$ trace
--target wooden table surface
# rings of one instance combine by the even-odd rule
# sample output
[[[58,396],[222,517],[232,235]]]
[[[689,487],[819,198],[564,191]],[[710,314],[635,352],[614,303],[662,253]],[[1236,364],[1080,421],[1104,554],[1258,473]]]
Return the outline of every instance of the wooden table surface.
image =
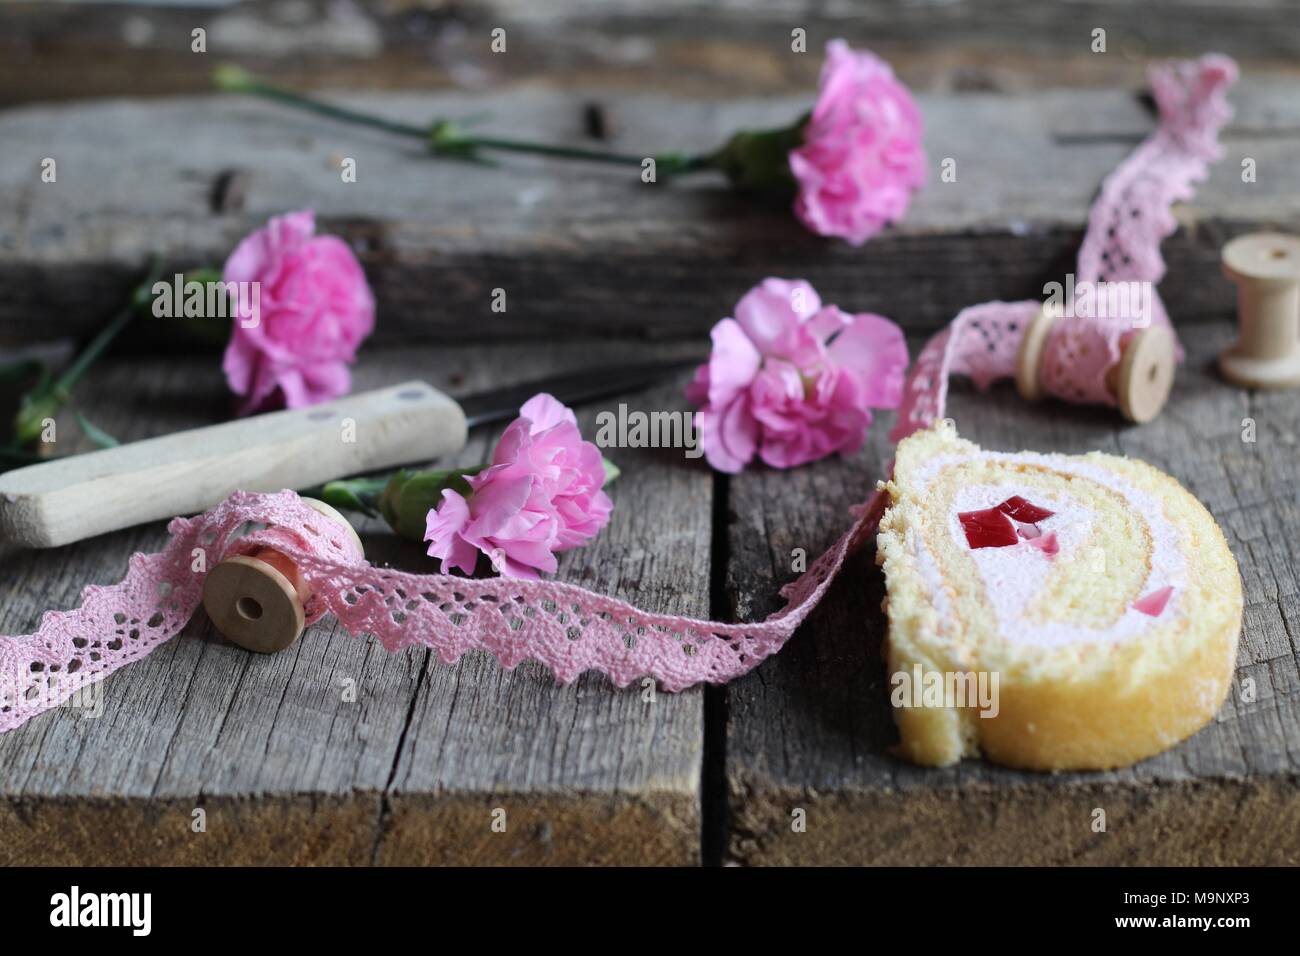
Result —
[[[781,209],[733,194],[719,174],[704,173],[671,183],[641,183],[640,168],[569,167],[530,157],[504,157],[500,169],[428,158],[420,144],[237,96],[88,101],[0,110],[0,139],[10,160],[0,167],[0,345],[93,331],[158,251],[168,271],[218,262],[249,229],[288,209],[309,207],[358,250],[383,309],[374,340],[391,344],[619,335],[654,340],[702,336],[763,274],[799,275],[813,283],[825,300],[887,315],[909,328],[936,329],[967,305],[997,298],[1041,298],[1043,283],[1072,267],[1089,206],[1100,183],[1154,125],[1150,111],[1133,89],[1043,91],[1013,96],[984,93],[922,95],[931,178],[901,223],[861,248],[812,236]],[[1247,77],[1233,92],[1237,115],[1223,136],[1225,156],[1181,215],[1185,226],[1163,245],[1174,278],[1160,289],[1171,314],[1186,323],[1223,319],[1234,307],[1233,287],[1219,276],[1219,248],[1240,231],[1300,222],[1300,97],[1296,83]],[[600,99],[616,131],[603,141],[583,136],[584,95],[526,87],[478,94],[324,94],[411,124],[487,113],[493,130],[543,140],[569,140],[633,154],[715,148],[735,129],[786,124],[807,107],[810,93],[715,102],[653,93],[603,94]],[[58,183],[40,182],[42,158],[57,158]],[[357,182],[342,182],[342,159],[355,159]],[[495,289],[507,291],[507,311],[491,312]],[[956,181],[942,181],[938,167],[951,159]],[[1242,181],[1245,160],[1253,161],[1254,181]]]
[[[949,409],[963,435],[995,450],[1104,451],[1139,456],[1179,478],[1217,517],[1240,564],[1247,601],[1235,689],[1216,720],[1192,739],[1131,769],[1110,773],[1033,775],[971,762],[940,771],[895,761],[881,648],[883,578],[863,552],[781,654],[727,687],[647,696],[590,674],[563,688],[532,663],[508,673],[479,655],[445,667],[423,649],[392,655],[324,620],[285,653],[255,657],[218,639],[201,612],[180,637],[104,682],[102,716],[57,709],[0,738],[0,863],[1300,863],[1300,406],[1296,392],[1250,393],[1227,387],[1212,371],[1213,357],[1233,340],[1232,287],[1218,274],[1218,247],[1229,237],[1256,228],[1300,229],[1300,178],[1292,162],[1300,132],[1295,80],[1246,75],[1225,152],[1165,247],[1171,270],[1160,288],[1189,351],[1167,409],[1152,425],[1126,426],[1113,410],[1021,402],[1006,384],[984,395],[956,384]],[[434,162],[407,144],[237,98],[94,99],[0,110],[0,345],[79,338],[106,320],[156,249],[171,269],[219,261],[241,234],[270,215],[309,205],[356,248],[379,297],[379,329],[354,370],[358,390],[421,376],[457,396],[594,362],[702,355],[710,326],[765,275],[805,276],[845,309],[882,311],[908,329],[911,352],[966,303],[1033,297],[1069,267],[1095,187],[1152,125],[1134,86],[1104,87],[1091,60],[1089,89],[925,94],[930,160],[957,159],[957,182],[930,181],[904,223],[860,249],[809,237],[785,212],[732,196],[714,179],[647,186],[624,174],[515,159],[496,170]],[[611,524],[591,546],[563,557],[558,577],[661,611],[751,621],[772,612],[797,548],[813,557],[833,541],[892,457],[882,413],[862,453],[783,473],[760,469],[727,478],[671,449],[610,449],[621,469]],[[805,104],[803,67],[772,81],[780,97],[700,95],[698,82],[656,91],[602,87],[579,69],[575,88],[346,94],[341,98],[406,120],[492,111],[498,130],[583,138],[585,115],[597,100],[610,124],[605,145],[636,150],[714,145],[735,124],[786,120]],[[75,406],[124,441],[225,419],[231,410],[216,353],[153,354],[143,345],[170,330],[145,326],[128,350],[96,365]],[[157,523],[51,551],[8,553],[0,564],[0,633],[28,633],[46,609],[73,606],[84,584],[119,581],[131,551],[159,549],[166,533]],[[430,571],[420,548],[369,522],[359,527],[371,559]],[[589,431],[600,408],[684,409],[681,380],[579,410]],[[59,418],[58,454],[85,450],[71,409]],[[475,432],[459,463],[479,463],[495,434]],[[129,77],[108,61],[94,67],[114,93]],[[59,158],[58,184],[38,180],[43,156]],[[340,182],[342,156],[358,159],[358,183]],[[214,202],[213,184],[234,179],[240,188]],[[507,313],[490,311],[495,288],[507,290]],[[1096,807],[1106,809],[1107,832],[1092,832]],[[1257,180],[1242,181],[1242,160],[1256,160]],[[1021,4],[998,5],[1014,21]]]
[[[443,863],[907,863],[940,862],[1131,863],[1296,862],[1300,857],[1300,725],[1296,649],[1300,524],[1300,411],[1294,393],[1247,394],[1222,385],[1207,368],[1233,330],[1220,322],[1183,331],[1190,353],[1165,413],[1148,427],[1127,427],[1108,410],[1022,403],[1008,385],[984,395],[958,385],[950,409],[964,434],[992,448],[1114,452],[1139,456],[1175,475],[1215,513],[1241,566],[1247,601],[1236,688],[1216,721],[1186,743],[1131,769],[1114,773],[1030,774],[969,762],[948,770],[916,769],[888,755],[893,737],[881,651],[883,578],[862,553],[782,653],[730,686],[653,696],[591,674],[564,688],[533,663],[508,673],[478,654],[446,667],[423,649],[389,655],[374,641],[350,638],[327,618],[286,653],[258,657],[219,640],[201,612],[180,637],[104,682],[101,717],[57,709],[0,738],[0,862]],[[847,525],[847,507],[865,497],[890,455],[883,414],[862,454],[782,473],[758,469],[728,479],[670,449],[610,449],[624,473],[613,489],[615,516],[596,542],[563,558],[559,577],[666,612],[754,619],[776,608],[776,587],[790,579],[793,548],[817,554]],[[131,440],[215,419],[226,409],[225,387],[213,358],[108,361],[92,375],[81,403],[102,427]],[[456,393],[629,353],[622,342],[587,341],[573,344],[369,350],[357,370],[359,389],[420,375]],[[29,631],[45,609],[73,605],[84,583],[117,581],[129,552],[160,548],[166,533],[159,523],[46,552],[11,554],[0,566],[0,631]],[[371,522],[360,528],[371,559],[430,570],[420,549]],[[679,383],[618,399],[646,410],[684,408]],[[459,462],[480,461],[492,435],[476,433]],[[1107,810],[1108,832],[1090,829],[1095,807]],[[207,833],[190,831],[197,807],[206,811]],[[1245,418],[1256,421],[1257,442],[1241,441]],[[497,809],[507,813],[505,834],[490,827]],[[654,346],[655,353],[691,354],[684,346]],[[807,815],[804,833],[790,826],[799,808]],[[1254,701],[1242,702],[1244,679],[1254,681]],[[582,409],[587,430],[598,410],[611,402]]]

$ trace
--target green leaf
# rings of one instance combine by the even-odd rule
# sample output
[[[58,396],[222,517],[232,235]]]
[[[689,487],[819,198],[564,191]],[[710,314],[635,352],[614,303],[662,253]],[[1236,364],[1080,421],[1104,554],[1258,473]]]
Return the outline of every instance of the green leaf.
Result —
[[[212,77],[213,85],[219,90],[230,92],[247,92],[256,88],[256,78],[249,72],[232,64],[220,64],[213,70]]]
[[[54,418],[69,399],[76,386],[87,371],[136,315],[141,296],[138,290],[132,294],[126,306],[105,326],[95,336],[61,373],[57,379],[50,381],[48,376],[43,376],[39,384],[23,396],[13,425],[14,443],[19,448],[35,442],[44,431],[44,420]],[[149,275],[142,284],[142,288],[151,289],[162,272],[162,257],[155,255],[150,266]]]
[[[602,487],[607,487],[615,481],[621,474],[621,470],[611,461],[607,458],[602,457],[602,462],[604,467],[605,477]]]
[[[120,446],[120,442],[114,437],[88,421],[82,413],[78,412],[76,416],[79,426],[88,439],[100,449]]]

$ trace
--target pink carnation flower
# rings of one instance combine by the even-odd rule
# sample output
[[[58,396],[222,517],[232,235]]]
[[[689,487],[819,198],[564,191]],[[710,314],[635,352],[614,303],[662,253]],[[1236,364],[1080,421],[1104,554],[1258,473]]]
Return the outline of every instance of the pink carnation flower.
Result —
[[[687,390],[687,398],[702,408],[695,414],[701,445],[710,464],[719,471],[738,473],[757,455],[771,467],[791,468],[836,452],[851,453],[861,447],[872,418],[870,408],[895,408],[901,399],[907,352],[902,332],[893,322],[874,314],[849,315],[832,305],[824,306],[808,282],[769,278],[746,294],[736,307],[735,318],[722,319],[712,330],[713,349],[708,363],[699,368]]]
[[[896,79],[889,65],[870,52],[852,50],[842,39],[829,42],[820,78],[819,97],[805,128],[803,145],[789,153],[790,167],[799,185],[794,211],[809,229],[821,235],[841,237],[858,246],[887,225],[903,217],[913,192],[925,181],[926,159],[922,144],[922,122],[916,104],[906,87]]]
[[[223,282],[258,283],[258,313],[245,310],[236,316],[232,337],[222,363],[230,388],[243,397],[240,414],[248,414],[280,403],[292,409],[319,403],[347,393],[352,385],[348,365],[354,361],[358,345],[373,331],[375,302],[361,266],[348,246],[334,235],[315,236],[314,212],[306,210],[275,217],[241,241],[224,265]]]
[[[607,524],[613,503],[601,489],[606,477],[602,456],[597,446],[582,439],[573,411],[545,392],[530,399],[497,443],[490,466],[467,479],[471,492],[468,498],[453,490],[443,490],[441,504],[427,516],[425,540],[429,542],[428,555],[442,559],[441,572],[455,568],[472,575],[480,552],[489,556],[500,573],[511,577],[538,578],[538,570],[553,573],[557,566],[555,553],[584,545]]]

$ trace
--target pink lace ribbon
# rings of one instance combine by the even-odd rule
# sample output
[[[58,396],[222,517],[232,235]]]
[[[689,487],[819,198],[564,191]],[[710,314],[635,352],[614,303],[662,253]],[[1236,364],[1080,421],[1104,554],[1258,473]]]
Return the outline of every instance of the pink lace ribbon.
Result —
[[[417,645],[434,649],[443,662],[452,663],[468,650],[488,650],[506,669],[535,658],[566,683],[588,670],[600,670],[621,687],[648,675],[672,692],[702,681],[725,682],[743,674],[780,649],[824,593],[848,553],[856,547],[879,519],[880,508],[868,509],[839,541],[784,591],[789,604],[765,621],[751,624],[722,624],[642,611],[628,603],[563,583],[500,578],[469,579],[439,574],[416,574],[372,566],[362,560],[344,530],[287,491],[276,494],[234,493],[215,508],[193,519],[175,518],[168,527],[172,539],[160,553],[133,555],[126,578],[114,587],[87,587],[78,609],[45,614],[35,634],[0,638],[0,731],[11,730],[37,714],[68,701],[81,688],[142,657],[180,632],[198,608],[207,571],[226,557],[272,547],[292,559],[313,593],[306,606],[308,624],[329,611],[355,636],[371,634],[390,652]],[[250,522],[268,527],[241,537],[237,533]]]
[[[1071,301],[1066,317],[1054,323],[1045,341],[1039,368],[1039,381],[1045,392],[1071,402],[1117,405],[1105,379],[1110,368],[1117,364],[1129,339],[1148,324],[1172,326],[1155,287],[1166,271],[1159,244],[1177,228],[1171,205],[1190,198],[1212,162],[1222,154],[1216,137],[1232,113],[1225,94],[1238,75],[1234,61],[1213,53],[1196,60],[1162,64],[1150,69],[1150,79],[1161,119],[1157,128],[1105,181],[1092,208],[1075,272],[1075,289],[1097,288],[1098,283],[1139,283],[1149,295],[1149,314],[1140,314],[1131,295],[1116,299],[1130,308],[1100,314],[1077,314]],[[967,375],[982,389],[993,382],[1014,377],[1021,338],[1043,303],[1032,300],[1017,302],[990,302],[965,308],[951,324],[927,341],[910,374],[891,440],[897,442],[942,416],[949,374]]]
[[[854,525],[799,578],[781,590],[787,605],[761,623],[725,624],[646,612],[622,601],[562,583],[501,578],[471,579],[374,567],[363,561],[345,531],[287,491],[276,494],[235,493],[215,508],[192,519],[176,518],[169,524],[170,541],[160,553],[133,555],[125,580],[113,587],[87,586],[78,609],[45,613],[36,633],[0,639],[0,731],[11,730],[179,634],[199,607],[205,574],[227,556],[271,546],[294,561],[313,592],[306,606],[308,624],[329,611],[354,635],[373,634],[390,652],[413,646],[430,647],[448,664],[470,649],[487,650],[507,669],[534,658],[566,683],[587,670],[601,670],[619,687],[648,675],[672,692],[699,682],[730,682],[779,650],[824,595],[846,558],[874,529],[887,502],[879,491],[857,508]],[[1158,242],[1175,227],[1167,204],[1187,196],[1217,153],[1215,138],[1229,111],[1222,97],[1236,70],[1230,59],[1213,56],[1152,70],[1152,80],[1161,112],[1160,128],[1108,178],[1094,207],[1079,260],[1079,276],[1158,280],[1165,270]],[[981,387],[1014,374],[1019,341],[1041,303],[1029,301],[971,306],[926,344],[909,377],[892,440],[897,441],[943,416],[950,373],[969,375]],[[1044,378],[1049,391],[1066,399],[1114,402],[1104,390],[1104,371],[1117,358],[1130,322],[1056,325],[1045,350],[1061,363]],[[266,526],[248,535],[238,535],[250,523]],[[1158,321],[1169,322],[1161,306]]]

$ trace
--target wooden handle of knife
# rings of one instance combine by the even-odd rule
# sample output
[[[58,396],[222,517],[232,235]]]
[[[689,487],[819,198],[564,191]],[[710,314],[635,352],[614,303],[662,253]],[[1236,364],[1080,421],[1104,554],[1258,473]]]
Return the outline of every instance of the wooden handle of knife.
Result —
[[[303,488],[349,475],[425,460],[462,449],[466,439],[466,419],[455,401],[423,382],[414,381],[301,409],[276,412],[57,459],[0,474],[0,537],[21,545],[40,547],[56,546],[149,521],[196,513],[212,506],[235,490],[266,492]]]

